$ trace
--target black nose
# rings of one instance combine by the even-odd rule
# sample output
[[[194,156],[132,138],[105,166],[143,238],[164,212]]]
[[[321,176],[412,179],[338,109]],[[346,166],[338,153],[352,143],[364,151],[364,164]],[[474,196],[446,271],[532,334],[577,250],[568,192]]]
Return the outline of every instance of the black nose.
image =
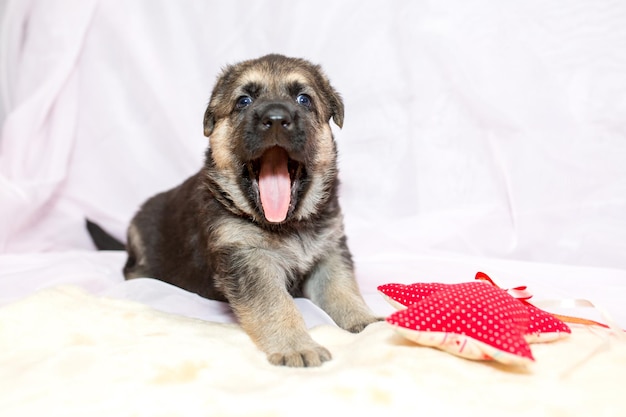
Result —
[[[280,131],[291,131],[293,128],[293,119],[290,113],[286,107],[279,105],[273,105],[275,106],[270,106],[264,110],[260,118],[260,128],[267,131],[271,130]]]

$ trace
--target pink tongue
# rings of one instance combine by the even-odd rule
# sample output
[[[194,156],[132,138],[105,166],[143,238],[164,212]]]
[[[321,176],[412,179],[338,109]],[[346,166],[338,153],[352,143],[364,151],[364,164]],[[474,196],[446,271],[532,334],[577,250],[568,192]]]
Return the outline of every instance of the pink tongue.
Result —
[[[259,178],[259,187],[261,202],[266,219],[270,222],[278,223],[286,219],[290,203],[291,187],[291,183],[288,168],[288,156],[286,151],[279,147],[273,147],[266,151],[261,158],[261,164]]]

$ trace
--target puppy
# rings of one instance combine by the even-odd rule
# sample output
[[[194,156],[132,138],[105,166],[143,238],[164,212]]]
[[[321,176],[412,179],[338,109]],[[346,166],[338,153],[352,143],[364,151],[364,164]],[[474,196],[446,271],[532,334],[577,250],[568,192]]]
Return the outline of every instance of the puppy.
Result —
[[[339,326],[356,333],[378,319],[370,312],[358,290],[353,271],[353,264],[344,233],[343,219],[337,196],[337,151],[330,125],[330,118],[341,128],[344,116],[343,102],[319,67],[305,60],[277,55],[269,55],[226,67],[218,78],[204,116],[204,133],[210,140],[202,170],[177,187],[155,196],[144,203],[128,227],[128,259],[124,269],[126,278],[154,277],[208,298],[229,302],[243,328],[273,364],[297,367],[318,366],[331,358],[330,352],[311,338],[292,297],[305,296],[327,312]]]

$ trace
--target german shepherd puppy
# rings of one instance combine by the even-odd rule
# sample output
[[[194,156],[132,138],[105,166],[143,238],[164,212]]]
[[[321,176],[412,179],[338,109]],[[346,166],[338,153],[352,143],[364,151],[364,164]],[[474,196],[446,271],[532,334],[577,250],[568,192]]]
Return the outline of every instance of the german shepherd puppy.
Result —
[[[331,118],[341,128],[344,116],[343,102],[319,67],[305,60],[277,55],[268,55],[226,67],[218,78],[204,116],[204,134],[210,138],[205,163],[201,170],[176,188],[157,195],[145,202],[128,227],[128,259],[124,269],[126,278],[154,277],[211,299],[228,301],[244,329],[273,364],[299,367],[320,365],[331,358],[330,352],[311,338],[292,297],[306,296],[328,313],[339,326],[356,333],[378,319],[373,316],[360,295],[354,276],[352,259],[347,245],[337,193],[337,151],[329,123]]]

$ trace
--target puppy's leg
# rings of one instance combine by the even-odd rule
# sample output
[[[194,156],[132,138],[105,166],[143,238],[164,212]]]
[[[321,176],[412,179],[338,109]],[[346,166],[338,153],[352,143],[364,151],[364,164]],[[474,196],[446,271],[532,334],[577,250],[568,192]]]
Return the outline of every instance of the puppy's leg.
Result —
[[[360,294],[354,275],[353,269],[350,260],[343,257],[340,252],[334,252],[317,264],[304,286],[304,294],[330,315],[333,320],[342,328],[354,333],[361,332],[367,325],[383,319],[373,315]]]
[[[285,273],[268,258],[247,256],[247,263],[235,262],[231,265],[246,265],[245,271],[239,270],[233,277],[239,277],[236,282],[230,281],[236,285],[228,285],[224,288],[226,296],[239,320],[242,327],[250,336],[260,349],[266,353],[271,364],[295,367],[307,367],[318,366],[332,357],[329,351],[314,341],[309,334],[304,321],[285,285],[286,281]],[[250,265],[257,265],[253,270]]]
[[[303,320],[291,297],[286,291],[280,293],[277,289],[272,291],[272,296],[245,300],[241,299],[230,302],[243,328],[250,336],[260,349],[266,353],[269,361],[275,365],[284,365],[294,367],[309,367],[318,366],[331,358],[330,351],[315,342],[310,336]]]

